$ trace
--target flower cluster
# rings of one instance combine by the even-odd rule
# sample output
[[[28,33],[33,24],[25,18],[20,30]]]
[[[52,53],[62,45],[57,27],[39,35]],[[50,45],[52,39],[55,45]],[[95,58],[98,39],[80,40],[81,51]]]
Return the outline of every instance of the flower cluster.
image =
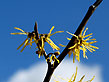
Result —
[[[36,34],[36,31],[37,29],[31,32],[26,32],[19,28],[16,27],[14,28],[18,30],[22,32],[12,33],[10,34],[15,35],[26,35],[27,37],[23,43],[16,49],[18,49],[22,46],[24,47],[21,49],[21,53],[27,45],[31,45],[29,46],[31,47],[33,43],[36,43],[37,47],[35,48],[38,48],[38,51],[36,51],[36,55],[37,53],[40,59],[40,56],[43,56],[43,53],[45,57],[47,62],[53,62],[52,66],[53,65],[54,67],[54,62],[57,61],[59,63],[60,62],[56,56],[60,55],[60,52],[58,50],[60,50],[60,48],[56,45],[55,44],[55,43],[49,38],[53,35],[57,33],[61,33],[65,31],[57,31],[53,33],[52,32],[53,28],[54,30],[54,25],[50,30],[48,34],[38,34],[38,31]],[[74,45],[69,47],[68,50],[69,48],[69,53],[68,51],[69,57],[70,57],[73,52],[73,62],[75,62],[75,56],[76,58],[80,63],[80,50],[84,51],[83,52],[83,57],[85,58],[89,58],[86,55],[87,50],[89,50],[91,52],[95,51],[95,49],[99,49],[98,47],[90,45],[97,42],[95,38],[91,39],[92,37],[92,33],[91,33],[87,35],[85,35],[85,34],[88,29],[87,27],[83,33],[84,28],[78,36],[67,31],[67,33],[73,36],[74,36],[75,40],[72,44],[74,44]],[[45,56],[44,52],[45,53],[44,45],[45,47],[45,42],[46,42],[54,49],[52,50],[57,50],[57,51],[58,52],[50,53],[49,54]],[[64,79],[60,77],[59,78],[68,82],[75,82],[77,74],[77,66],[76,69],[76,73],[72,75],[70,79]],[[82,82],[85,76],[84,74],[84,76],[77,82]],[[57,82],[61,82],[56,79],[58,78],[54,76],[56,80],[53,81]],[[90,80],[86,82],[90,82],[89,81],[91,82],[94,78],[96,76],[92,76],[94,77]],[[63,47],[67,47],[65,45],[59,44]],[[72,39],[68,38],[66,39],[70,40]]]
[[[59,76],[58,77],[57,79],[56,75],[55,77],[54,75],[55,80],[54,81],[56,82],[61,82],[59,81],[58,80],[58,79],[59,78],[67,82],[75,82],[77,75],[77,70],[78,68],[76,66],[76,73],[72,75],[70,79],[65,79]],[[84,74],[82,77],[78,82],[82,82],[85,76]],[[87,82],[92,82],[95,76],[92,76],[94,77],[90,80],[86,81]]]
[[[51,53],[49,53],[47,58],[46,61],[49,59],[49,62],[52,62],[53,60],[53,65],[54,67],[54,62],[57,61],[59,63],[60,62],[57,58],[56,56],[60,55],[60,52],[58,50],[57,52]]]
[[[88,59],[88,57],[86,56],[86,53],[88,49],[91,52],[95,51],[95,49],[100,49],[97,47],[96,46],[93,46],[91,44],[96,43],[97,42],[95,38],[91,39],[92,36],[91,37],[92,33],[89,34],[87,35],[85,35],[86,31],[88,30],[88,28],[86,28],[86,30],[83,32],[84,28],[78,36],[67,31],[67,33],[75,37],[75,41],[73,42],[75,44],[67,49],[70,49],[70,51],[68,53],[69,54],[69,58],[73,52],[73,64],[75,62],[75,57],[76,57],[76,59],[80,62],[80,50],[82,50],[83,51],[83,56],[84,58]],[[66,45],[59,44],[60,46],[62,46],[62,47],[66,47]],[[67,38],[68,40],[72,40],[70,38]],[[93,40],[91,41],[91,40]],[[83,32],[83,33],[82,33]]]
[[[35,33],[33,32],[29,33],[31,32],[26,32],[19,28],[15,27],[14,29],[20,30],[22,32],[12,33],[10,34],[14,35],[18,35],[16,34],[21,35],[27,35],[27,37],[23,43],[17,48],[18,50],[21,46],[25,45],[24,46],[21,50],[21,53],[27,45],[33,46],[32,45],[32,43],[35,42],[37,43],[37,40],[35,38]],[[32,41],[33,40],[35,41]]]
[[[59,50],[60,50],[60,48],[54,44],[54,42],[50,39],[50,35],[51,36],[57,33],[61,33],[65,31],[57,31],[51,34],[51,33],[54,28],[54,26],[49,30],[51,31],[47,34],[38,34],[40,35],[39,39],[36,39],[36,36],[34,31],[32,32],[25,32],[21,29],[16,27],[14,28],[21,31],[22,32],[14,33],[10,33],[13,35],[18,35],[16,34],[23,35],[21,34],[26,35],[27,35],[27,37],[25,41],[16,49],[18,49],[23,45],[25,46],[21,49],[21,53],[27,45],[30,45],[31,47],[32,43],[34,43],[35,42],[37,46],[38,50],[38,51],[35,52],[39,55],[39,59],[41,55],[42,57],[43,54],[45,41],[46,42],[53,48],[54,51],[54,49]]]
[[[95,51],[95,49],[100,49],[97,47],[96,46],[92,46],[91,44],[96,43],[97,41],[95,41],[96,39],[93,38],[93,39],[91,39],[92,36],[91,35],[92,35],[92,33],[89,34],[87,35],[85,35],[85,34],[88,29],[87,27],[86,30],[83,32],[83,30],[81,32],[78,36],[69,32],[66,32],[73,36],[77,39],[74,41],[74,46],[69,47],[70,50],[68,54],[69,54],[70,57],[73,51],[73,62],[75,62],[75,55],[77,60],[80,61],[80,50],[82,50],[83,51],[83,56],[84,58],[89,58],[86,55],[87,50],[89,50],[91,52]],[[70,38],[67,38],[68,40],[72,40]],[[93,40],[93,41],[90,41]],[[83,32],[83,33],[82,32]]]
[[[54,43],[50,38],[51,36],[57,33],[61,33],[65,31],[57,31],[51,34],[51,33],[54,28],[54,25],[50,30],[48,34],[38,34],[40,35],[39,39],[36,39],[35,31],[31,32],[26,32],[19,28],[15,27],[15,29],[19,30],[22,32],[12,33],[10,34],[14,35],[18,35],[16,34],[23,35],[21,34],[26,35],[27,35],[27,37],[23,43],[16,49],[18,49],[23,45],[25,46],[21,49],[21,53],[27,45],[28,45],[32,46],[33,45],[31,44],[35,42],[37,46],[38,50],[38,51],[35,52],[39,55],[39,59],[41,55],[42,57],[43,55],[45,42],[47,42],[53,49],[60,50],[60,48],[54,44]],[[69,58],[73,52],[73,62],[75,62],[75,56],[77,60],[80,61],[80,50],[84,51],[83,52],[83,56],[84,58],[88,58],[86,55],[87,50],[89,50],[91,52],[95,51],[95,49],[99,49],[98,47],[90,45],[97,42],[96,39],[92,38],[94,39],[91,39],[92,35],[92,33],[91,33],[87,35],[85,35],[85,34],[88,29],[87,27],[86,29],[83,33],[84,28],[78,36],[67,31],[67,33],[68,33],[73,36],[75,37],[74,45],[68,48],[70,49],[70,50],[68,54],[69,54]],[[51,60],[53,60],[52,58],[55,58],[56,59],[52,54],[51,58]],[[70,40],[72,39],[68,38],[66,39]],[[64,47],[66,46],[59,44]],[[92,40],[94,41],[91,41]]]

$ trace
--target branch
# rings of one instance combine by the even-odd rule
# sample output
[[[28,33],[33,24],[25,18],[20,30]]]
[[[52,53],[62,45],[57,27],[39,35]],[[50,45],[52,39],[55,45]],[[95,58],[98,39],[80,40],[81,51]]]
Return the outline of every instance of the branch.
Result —
[[[103,0],[96,0],[96,2],[94,4],[90,6],[85,16],[80,24],[78,28],[74,34],[78,36],[81,32],[82,30],[82,28],[83,30],[87,22],[97,7],[102,1]],[[69,42],[65,49],[63,51],[58,58],[60,62],[61,62],[68,53],[70,50],[71,49],[67,49],[75,44],[74,43],[74,42],[76,38],[74,37],[72,37],[72,38]],[[57,61],[55,64],[55,69],[59,64]]]
[[[38,27],[37,22],[35,22],[34,30],[36,37],[35,36],[36,40],[37,40],[41,39],[39,38]],[[51,62],[49,62],[50,60],[46,58],[48,57],[46,52],[44,51],[46,50],[43,50],[43,54],[45,58],[46,59],[49,66],[51,66]],[[40,44],[41,43],[37,43],[38,49],[40,49],[40,46],[39,48]]]
[[[56,68],[61,62],[63,60],[70,50],[71,49],[67,49],[75,44],[74,43],[74,42],[76,38],[74,37],[72,37],[72,38],[66,47],[63,51],[58,58],[58,59],[60,62],[60,63],[56,62],[58,61],[54,62],[54,67],[48,65],[48,70],[45,78],[43,82],[49,82],[51,77],[53,73]],[[92,5],[90,6],[85,16],[79,26],[75,33],[75,35],[77,35],[78,36],[81,32],[82,30],[85,26],[90,17],[98,6],[102,1],[103,0],[96,0],[96,2]]]
[[[46,54],[45,49],[43,53],[43,54],[46,60],[49,67],[51,67],[51,64],[50,59],[46,59],[48,58],[47,52]]]

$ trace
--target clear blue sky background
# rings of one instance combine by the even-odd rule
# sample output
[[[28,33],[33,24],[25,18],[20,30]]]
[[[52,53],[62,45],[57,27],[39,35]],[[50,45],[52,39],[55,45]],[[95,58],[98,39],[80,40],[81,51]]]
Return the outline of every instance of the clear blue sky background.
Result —
[[[23,29],[28,32],[29,31],[33,31],[33,29],[35,21],[39,22],[38,23],[38,29],[40,33],[48,33],[50,28],[51,28],[54,24],[55,28],[53,32],[60,30],[68,31],[74,33],[85,15],[87,11],[89,6],[94,3],[95,0],[0,0],[0,30],[1,30],[0,34],[1,38],[0,43],[1,43],[0,48],[0,82],[4,80],[6,80],[11,76],[19,69],[23,68],[23,69],[27,68],[31,65],[38,62],[43,60],[45,62],[44,58],[42,58],[38,59],[38,57],[35,53],[35,47],[29,48],[29,46],[25,48],[25,49],[21,54],[20,50],[17,50],[17,47],[25,40],[26,36],[15,35],[15,36],[10,35],[11,32],[16,32],[18,31],[14,29],[14,27],[18,27]],[[108,77],[109,73],[109,59],[108,50],[109,46],[108,42],[109,42],[108,32],[109,28],[108,29],[109,23],[108,24],[109,16],[109,11],[108,13],[109,8],[108,4],[109,2],[108,0],[104,0],[100,5],[93,14],[87,24],[86,27],[90,28],[89,29],[87,33],[94,33],[93,37],[97,39],[98,42],[95,45],[99,47],[100,49],[93,53],[87,53],[89,59],[88,60],[83,58],[81,58],[81,62],[85,64],[90,65],[98,64],[102,66],[103,68],[103,74],[104,82],[107,82],[109,79]],[[53,41],[58,44],[60,43],[65,44],[69,43],[66,39],[67,36],[72,37],[66,33],[63,33],[52,37]],[[46,46],[48,51],[51,51],[50,47]]]

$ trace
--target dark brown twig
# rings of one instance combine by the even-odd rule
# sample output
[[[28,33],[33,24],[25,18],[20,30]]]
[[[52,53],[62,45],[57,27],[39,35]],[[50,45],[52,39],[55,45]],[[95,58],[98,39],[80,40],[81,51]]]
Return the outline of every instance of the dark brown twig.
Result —
[[[45,53],[45,49],[43,53],[43,54],[47,62],[48,66],[52,67],[51,66],[51,63],[49,58],[48,60],[48,56],[46,52]]]
[[[35,22],[34,31],[36,36],[36,40],[40,39],[39,38],[38,27],[37,22]]]
[[[72,38],[66,47],[63,51],[58,58],[58,59],[60,62],[59,64],[57,61],[54,63],[54,66],[49,65],[51,66],[48,65],[48,70],[45,77],[43,82],[49,82],[53,73],[56,68],[61,62],[64,58],[68,53],[70,50],[68,48],[74,45],[75,37],[72,37]],[[82,30],[85,26],[90,17],[98,6],[102,1],[103,0],[96,0],[96,2],[92,5],[89,7],[88,11],[83,19],[75,33],[75,35],[77,35],[78,36],[81,32]]]
[[[34,31],[36,36],[36,40],[41,41],[38,39],[40,39],[38,31],[38,27],[37,22],[35,22]],[[47,59],[48,57],[46,52],[44,51],[46,50],[43,50],[43,54],[45,58],[46,59],[49,66],[51,66],[51,62],[48,62],[51,60]],[[40,50],[40,46],[39,48],[40,45],[40,42],[38,42],[37,45],[39,50]]]

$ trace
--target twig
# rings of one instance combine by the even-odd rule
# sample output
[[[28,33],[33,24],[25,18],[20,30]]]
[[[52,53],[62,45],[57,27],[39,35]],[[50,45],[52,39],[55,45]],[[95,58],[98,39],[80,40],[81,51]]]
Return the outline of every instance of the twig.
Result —
[[[36,39],[37,41],[39,38],[38,27],[37,22],[35,22],[34,31],[35,31]]]
[[[36,40],[40,40],[39,39],[38,27],[37,22],[35,22],[34,31],[36,36]],[[47,59],[48,57],[46,52],[44,51],[46,50],[43,50],[43,54],[45,58],[46,59],[49,66],[51,66],[51,62],[48,62],[51,60]],[[37,43],[38,49],[40,49],[39,46],[40,46],[40,42]]]

